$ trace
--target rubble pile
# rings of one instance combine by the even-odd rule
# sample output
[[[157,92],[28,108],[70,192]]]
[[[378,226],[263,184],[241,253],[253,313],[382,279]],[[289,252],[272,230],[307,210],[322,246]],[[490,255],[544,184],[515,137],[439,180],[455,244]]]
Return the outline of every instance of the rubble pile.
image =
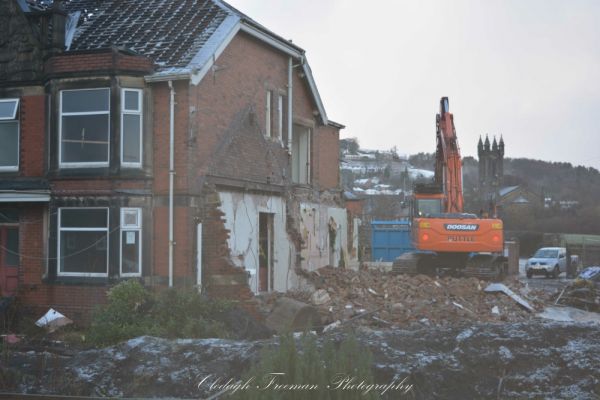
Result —
[[[329,267],[325,267],[305,275],[315,288],[314,292],[287,292],[288,296],[313,305],[318,308],[323,324],[342,323],[352,320],[352,324],[386,327],[398,326],[402,327],[417,323],[423,324],[448,325],[463,321],[500,322],[515,322],[530,319],[532,314],[520,306],[511,298],[501,293],[485,293],[484,289],[490,283],[476,278],[467,278],[394,275],[374,270],[362,270],[358,271]],[[504,284],[518,294],[524,286],[516,279],[508,279]],[[540,310],[543,306],[535,299],[531,304],[535,309]]]
[[[555,304],[564,305],[575,307],[587,311],[600,312],[600,291],[597,283],[590,280],[581,279],[577,279],[567,286],[565,288],[560,294],[555,295]]]

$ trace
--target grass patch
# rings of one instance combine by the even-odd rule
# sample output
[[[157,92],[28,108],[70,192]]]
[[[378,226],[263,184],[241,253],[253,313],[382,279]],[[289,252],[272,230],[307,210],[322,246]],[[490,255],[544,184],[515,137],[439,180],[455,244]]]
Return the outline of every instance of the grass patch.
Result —
[[[344,379],[355,379],[353,383],[373,384],[374,379],[371,368],[372,356],[368,348],[361,346],[353,335],[349,335],[339,343],[330,338],[325,338],[321,348],[313,335],[303,334],[298,347],[293,336],[289,334],[281,337],[280,342],[277,347],[264,349],[259,360],[242,378],[242,382],[252,381],[248,388],[233,393],[233,399],[273,399],[298,400],[307,398],[329,400],[340,399],[378,399],[378,392],[344,389]]]

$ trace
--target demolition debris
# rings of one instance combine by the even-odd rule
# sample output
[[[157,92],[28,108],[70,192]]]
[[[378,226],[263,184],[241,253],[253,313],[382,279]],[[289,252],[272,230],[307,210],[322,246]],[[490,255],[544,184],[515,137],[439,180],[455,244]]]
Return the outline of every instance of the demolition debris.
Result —
[[[541,302],[535,298],[527,300],[530,310],[504,293],[486,293],[485,289],[490,283],[475,278],[433,277],[422,275],[411,276],[405,275],[393,275],[376,270],[363,270],[355,271],[340,268],[326,267],[303,275],[315,289],[311,291],[297,291],[284,294],[272,294],[262,297],[261,311],[268,315],[274,309],[276,300],[282,297],[290,297],[298,301],[311,305],[317,309],[323,326],[348,324],[378,327],[407,327],[413,324],[447,326],[461,321],[498,322],[516,322],[528,320],[532,317],[531,311],[540,311],[543,307]],[[514,294],[523,292],[524,285],[515,278],[504,281],[505,288]]]

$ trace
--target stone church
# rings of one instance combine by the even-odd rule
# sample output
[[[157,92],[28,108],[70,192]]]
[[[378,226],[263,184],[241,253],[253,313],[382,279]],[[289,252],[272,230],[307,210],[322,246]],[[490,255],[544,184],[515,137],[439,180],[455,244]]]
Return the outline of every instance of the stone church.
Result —
[[[480,203],[486,207],[490,204],[494,204],[498,201],[499,191],[503,183],[503,177],[504,171],[503,167],[504,155],[504,142],[501,135],[499,143],[494,136],[491,146],[488,134],[483,142],[480,136],[478,144],[479,172],[479,189]]]

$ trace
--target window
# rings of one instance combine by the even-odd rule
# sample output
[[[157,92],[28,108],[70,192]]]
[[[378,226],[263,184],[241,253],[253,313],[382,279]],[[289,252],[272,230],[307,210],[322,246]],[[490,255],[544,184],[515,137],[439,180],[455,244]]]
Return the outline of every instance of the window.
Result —
[[[141,167],[142,161],[142,126],[143,122],[142,107],[143,101],[142,90],[132,89],[123,89],[121,99],[122,108],[121,117],[121,164],[126,167]]]
[[[294,125],[292,140],[291,163],[292,181],[295,183],[306,184],[310,184],[310,166],[311,162],[310,157],[310,128],[297,125]]]
[[[17,171],[19,162],[19,122],[17,118],[17,112],[19,104],[19,99],[0,99],[0,171]]]
[[[285,97],[279,94],[278,99],[278,136],[280,140],[283,140],[284,134],[284,128],[286,121],[284,117],[285,111]]]
[[[141,240],[141,209],[137,208],[121,208],[121,215],[120,254],[120,270],[121,276],[141,276],[141,254],[142,249]]]
[[[442,211],[442,203],[441,199],[419,199],[416,201],[417,211],[416,209],[418,217],[428,217],[431,215],[440,214]]]
[[[109,210],[105,208],[60,208],[58,215],[58,275],[67,276],[108,276],[108,255],[109,247],[108,238]]]
[[[60,102],[60,134],[59,161],[61,167],[95,167],[108,166],[109,157],[110,107],[110,89],[106,88],[94,89],[68,90],[61,91]]]
[[[265,126],[265,134],[268,138],[273,136],[273,111],[274,111],[272,102],[273,102],[273,91],[266,91],[266,112],[265,119],[266,117]]]

